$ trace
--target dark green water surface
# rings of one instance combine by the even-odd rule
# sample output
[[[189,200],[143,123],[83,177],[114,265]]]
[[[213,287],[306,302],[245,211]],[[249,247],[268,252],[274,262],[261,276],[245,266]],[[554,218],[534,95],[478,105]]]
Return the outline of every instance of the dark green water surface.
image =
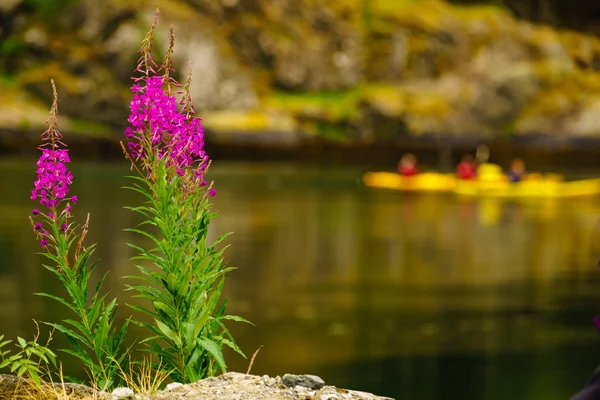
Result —
[[[250,355],[261,345],[265,346],[257,356],[252,372],[257,374],[310,373],[319,375],[330,384],[409,400],[500,400],[515,399],[566,400],[580,388],[600,361],[600,337],[591,324],[592,315],[600,311],[600,273],[595,268],[600,240],[596,227],[600,213],[599,200],[537,201],[516,203],[491,200],[467,200],[448,195],[412,195],[362,188],[359,170],[284,164],[221,163],[212,167],[211,175],[218,193],[214,204],[222,216],[214,222],[212,236],[233,230],[226,259],[237,268],[225,284],[231,312],[249,318],[256,326],[231,326],[240,346]],[[60,293],[61,287],[42,267],[37,244],[26,216],[34,205],[29,199],[35,160],[0,159],[0,334],[32,336],[33,320],[56,320],[66,315],[65,308],[31,293],[42,291]],[[81,198],[75,209],[81,219],[88,210],[91,214],[89,241],[97,242],[101,271],[111,270],[105,285],[124,303],[129,300],[119,276],[131,273],[130,250],[124,243],[133,238],[122,230],[140,221],[122,206],[135,202],[135,195],[121,189],[127,164],[75,163],[73,193]],[[246,372],[248,361],[228,353],[230,369]],[[64,358],[67,369],[77,373],[71,360]],[[122,306],[120,316],[126,318],[130,309]]]

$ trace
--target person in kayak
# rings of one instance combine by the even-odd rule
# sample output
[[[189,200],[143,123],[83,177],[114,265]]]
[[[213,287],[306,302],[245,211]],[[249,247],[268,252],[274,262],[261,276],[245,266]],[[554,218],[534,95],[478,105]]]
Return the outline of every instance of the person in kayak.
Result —
[[[407,177],[416,175],[419,171],[417,165],[417,158],[413,154],[407,153],[403,155],[398,164],[398,173],[403,176]]]
[[[525,175],[525,163],[520,159],[513,159],[509,171],[507,172],[507,176],[510,182],[514,183],[522,181]]]
[[[476,171],[477,167],[476,163],[472,155],[466,153],[462,158],[456,169],[456,172],[459,178],[463,180],[470,180],[475,179],[477,175]]]

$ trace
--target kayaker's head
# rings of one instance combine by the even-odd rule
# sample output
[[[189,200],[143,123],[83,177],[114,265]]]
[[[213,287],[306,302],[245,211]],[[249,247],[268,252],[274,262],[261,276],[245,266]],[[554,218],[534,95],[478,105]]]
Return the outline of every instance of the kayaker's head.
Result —
[[[462,156],[461,162],[472,164],[473,162],[474,164],[474,157],[470,154],[466,154]]]
[[[416,165],[417,164],[417,160],[416,156],[410,153],[405,153],[402,157],[400,161],[400,164],[405,167],[412,167]]]
[[[511,163],[511,167],[510,168],[512,172],[519,173],[524,173],[525,171],[525,165],[524,160],[516,158],[518,159],[513,159]]]
[[[476,152],[475,158],[478,164],[484,164],[488,162],[490,154],[490,151],[488,146],[484,144],[482,144],[477,147]]]

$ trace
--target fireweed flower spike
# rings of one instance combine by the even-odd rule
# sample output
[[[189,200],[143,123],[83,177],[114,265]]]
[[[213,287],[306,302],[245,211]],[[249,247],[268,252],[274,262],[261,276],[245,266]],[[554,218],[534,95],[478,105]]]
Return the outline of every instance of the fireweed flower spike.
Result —
[[[58,129],[58,98],[55,83],[52,79],[53,101],[49,118],[46,122],[48,128],[41,136],[42,143],[39,147],[42,153],[37,162],[36,179],[34,183],[34,188],[31,193],[31,200],[38,200],[41,205],[48,209],[48,214],[42,216],[55,223],[56,212],[59,205],[65,198],[69,192],[73,179],[72,173],[65,167],[70,161],[68,150]],[[34,231],[38,237],[41,247],[46,248],[49,243],[49,233],[42,229],[43,223],[32,221]],[[42,213],[37,209],[32,209],[32,215],[36,216]]]
[[[144,79],[144,85],[135,84],[132,88],[133,98],[130,104],[131,112],[129,119],[130,126],[125,130],[125,136],[129,140],[127,145],[132,159],[141,160],[145,167],[150,167],[149,155],[155,155],[160,159],[165,158],[166,166],[173,167],[179,176],[184,176],[186,170],[198,163],[195,177],[202,179],[206,166],[207,158],[203,149],[204,143],[204,132],[201,126],[200,119],[178,112],[176,98],[167,94],[164,89],[166,82],[165,76],[152,76]]]
[[[129,126],[125,131],[126,144],[121,145],[138,176],[132,176],[131,190],[144,195],[145,205],[128,208],[140,214],[145,221],[137,228],[128,230],[143,236],[144,244],[130,244],[139,254],[133,258],[144,264],[138,265],[139,274],[130,278],[142,283],[128,286],[128,290],[136,291],[136,296],[147,301],[145,307],[131,305],[135,310],[148,314],[139,324],[147,328],[152,339],[146,341],[147,350],[158,356],[160,363],[173,381],[185,383],[195,381],[226,370],[222,348],[228,346],[243,355],[224,324],[225,320],[246,321],[241,318],[225,314],[226,302],[220,298],[225,275],[230,269],[223,260],[223,250],[216,247],[225,236],[211,244],[207,238],[210,219],[216,215],[210,209],[210,198],[216,194],[211,184],[207,185],[205,177],[210,161],[204,150],[204,134],[200,119],[195,116],[190,94],[191,68],[182,90],[176,93],[180,101],[171,92],[172,87],[183,87],[170,76],[173,71],[171,59],[174,39],[172,31],[169,48],[156,73],[150,52],[155,23],[144,39],[134,81],[130,106]],[[156,230],[144,230],[150,224]]]
[[[43,266],[53,273],[66,288],[69,298],[63,298],[52,294],[42,293],[37,294],[55,300],[66,306],[78,316],[77,320],[65,319],[62,324],[46,323],[67,336],[72,348],[64,351],[78,358],[86,368],[93,384],[104,390],[120,383],[118,375],[119,365],[127,354],[122,348],[123,339],[127,328],[126,322],[119,331],[114,326],[116,301],[106,302],[106,294],[100,295],[102,280],[96,285],[96,289],[90,293],[89,280],[95,265],[90,259],[95,249],[95,245],[85,246],[83,242],[88,230],[89,214],[85,224],[79,230],[71,221],[73,217],[71,213],[72,207],[78,200],[77,196],[68,196],[74,178],[66,166],[70,161],[68,149],[58,129],[58,98],[54,81],[52,81],[54,99],[47,123],[48,129],[41,135],[42,143],[39,148],[42,153],[37,163],[37,175],[31,195],[31,199],[40,203],[43,211],[36,209],[32,210],[30,220],[44,255],[49,263]]]

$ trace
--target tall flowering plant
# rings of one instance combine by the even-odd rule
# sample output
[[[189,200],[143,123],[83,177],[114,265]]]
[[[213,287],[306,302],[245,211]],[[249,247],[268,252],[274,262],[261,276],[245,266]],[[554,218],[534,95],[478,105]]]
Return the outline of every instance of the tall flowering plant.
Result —
[[[171,59],[174,41],[172,27],[170,45],[160,66],[153,62],[151,51],[158,14],[143,42],[133,85],[129,126],[125,132],[127,144],[122,146],[137,175],[132,176],[133,184],[128,188],[141,194],[145,201],[143,205],[129,208],[143,217],[143,223],[129,231],[141,235],[144,244],[129,244],[139,254],[133,258],[144,262],[137,266],[140,275],[129,277],[141,283],[127,288],[146,301],[146,305],[131,305],[151,318],[138,323],[151,330],[152,336],[146,340],[147,350],[158,356],[161,365],[170,372],[170,378],[179,382],[195,381],[226,370],[222,349],[227,346],[243,355],[224,324],[225,320],[246,321],[241,318],[225,314],[226,301],[221,296],[225,274],[231,270],[223,261],[223,250],[216,247],[226,235],[210,244],[207,238],[209,224],[215,213],[210,210],[210,199],[216,192],[204,179],[210,162],[204,150],[204,138],[200,119],[195,116],[190,94],[191,68],[184,86],[180,85],[171,75],[173,71]]]
[[[43,266],[53,273],[64,286],[68,294],[67,298],[47,293],[36,293],[57,301],[74,313],[76,319],[64,319],[62,324],[46,323],[66,335],[71,347],[63,351],[76,357],[83,363],[93,383],[104,390],[116,384],[120,364],[128,353],[123,350],[123,341],[128,325],[128,321],[118,330],[115,325],[116,300],[107,301],[107,294],[101,294],[103,277],[93,291],[89,290],[91,274],[97,263],[91,260],[95,249],[95,244],[87,246],[84,243],[89,224],[89,213],[83,226],[79,227],[73,222],[72,207],[77,201],[77,196],[69,196],[73,175],[66,165],[70,162],[69,151],[58,129],[58,109],[56,88],[52,80],[54,98],[48,121],[48,128],[42,135],[41,154],[37,164],[37,175],[31,195],[31,200],[38,202],[41,207],[33,209],[30,219],[34,231],[42,248],[42,253],[49,262]]]

